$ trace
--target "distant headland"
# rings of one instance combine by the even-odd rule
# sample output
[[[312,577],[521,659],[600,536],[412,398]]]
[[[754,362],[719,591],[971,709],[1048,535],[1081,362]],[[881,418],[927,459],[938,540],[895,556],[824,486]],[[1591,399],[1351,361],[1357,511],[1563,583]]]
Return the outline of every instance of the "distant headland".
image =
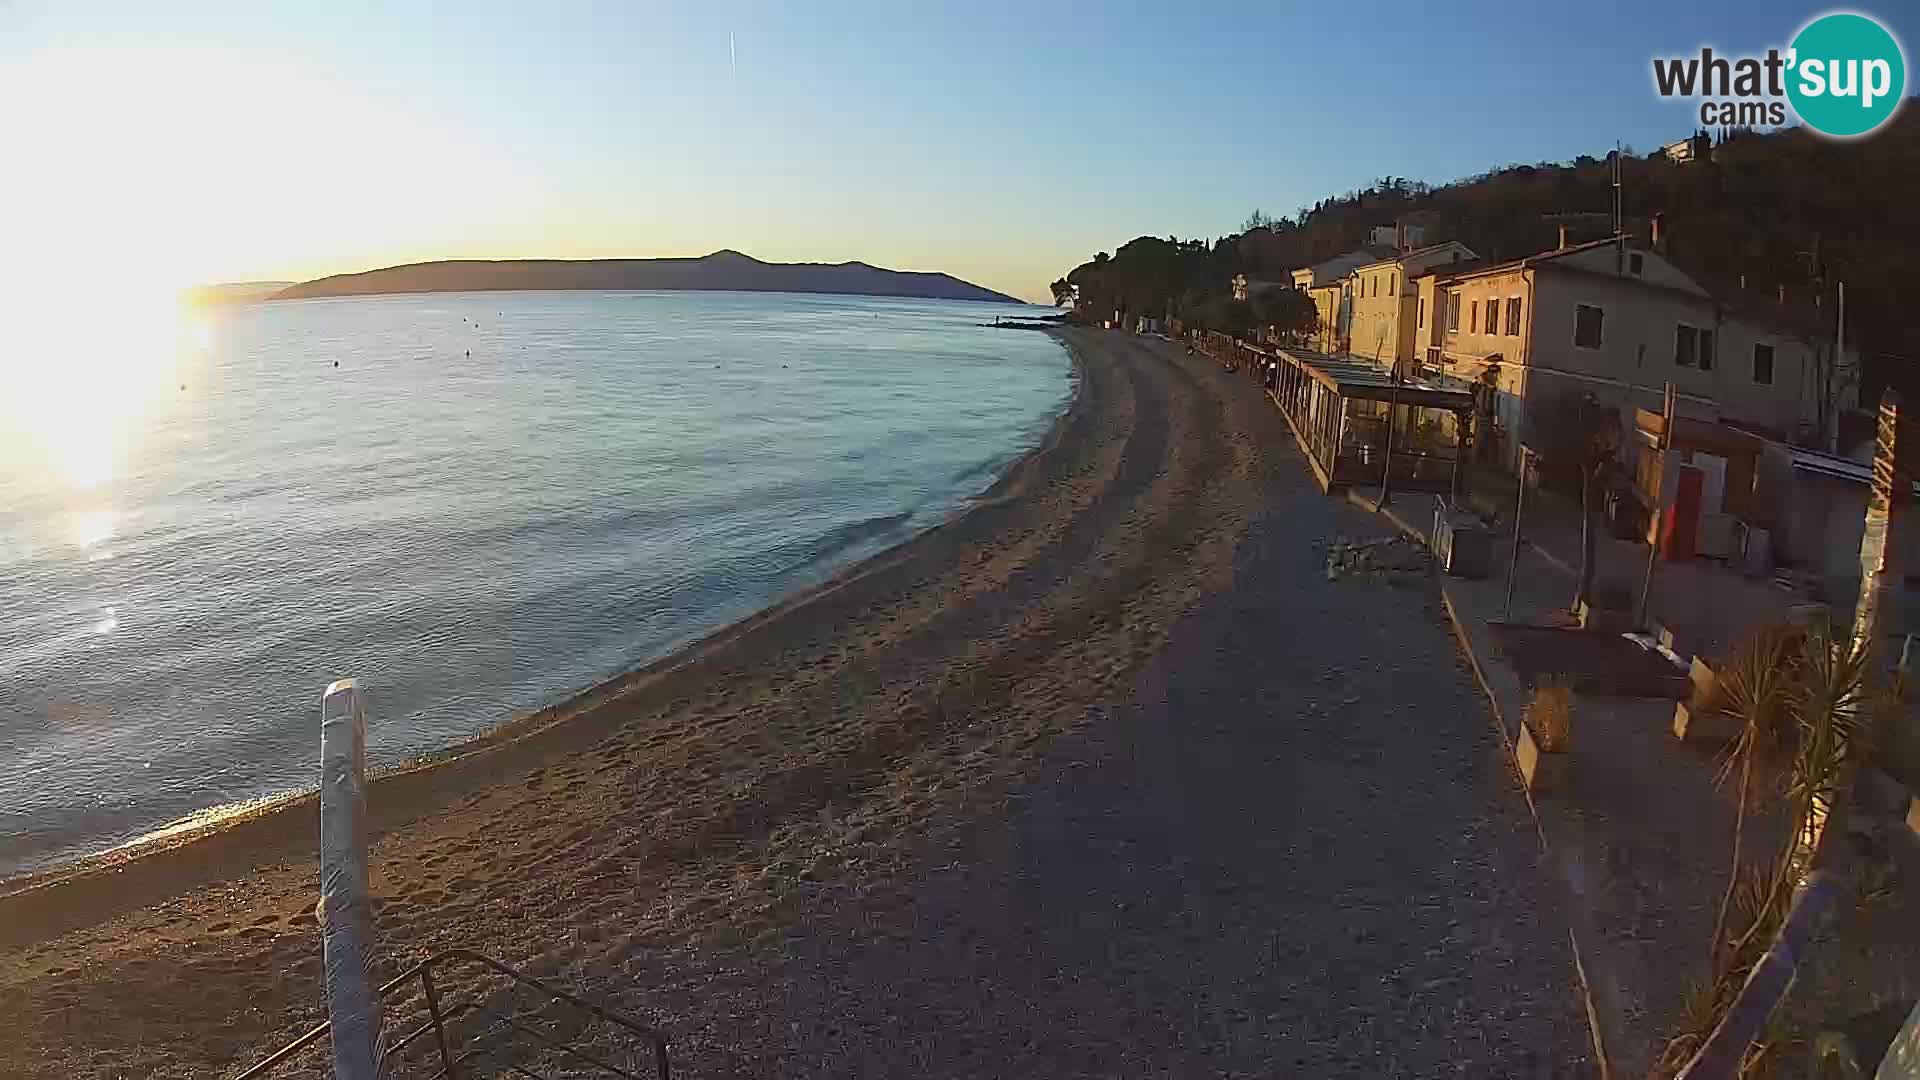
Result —
[[[718,290],[840,294],[1022,303],[1015,298],[941,273],[896,271],[857,262],[833,264],[764,262],[730,249],[695,258],[567,260],[453,260],[418,263],[331,276],[294,284],[269,296],[273,300],[403,293],[521,290]]]

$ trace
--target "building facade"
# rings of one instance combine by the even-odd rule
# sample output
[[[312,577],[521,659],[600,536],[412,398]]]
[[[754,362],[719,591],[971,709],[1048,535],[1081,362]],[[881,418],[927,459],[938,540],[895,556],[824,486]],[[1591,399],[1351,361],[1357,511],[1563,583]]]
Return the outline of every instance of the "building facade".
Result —
[[[1312,347],[1323,353],[1334,354],[1345,352],[1351,324],[1351,298],[1347,280],[1354,268],[1390,256],[1391,248],[1358,248],[1309,267],[1293,270],[1291,276],[1293,285],[1308,295],[1316,310],[1317,328]]]
[[[1372,261],[1354,268],[1345,281],[1345,295],[1351,311],[1345,347],[1337,350],[1390,367],[1407,365],[1416,361],[1417,326],[1422,310],[1415,281],[1431,270],[1477,259],[1473,250],[1455,240]]]
[[[1458,273],[1431,272],[1417,280],[1415,330],[1425,370],[1490,387],[1492,430],[1489,435],[1510,467],[1524,434],[1527,403],[1548,394],[1589,393],[1627,418],[1637,409],[1661,410],[1666,383],[1673,382],[1681,415],[1735,422],[1784,440],[1804,438],[1823,424],[1820,386],[1834,367],[1831,339],[1789,331],[1760,315],[1736,314],[1661,255],[1616,238],[1562,248],[1512,262]],[[1837,399],[1830,409],[1850,408],[1853,402]]]

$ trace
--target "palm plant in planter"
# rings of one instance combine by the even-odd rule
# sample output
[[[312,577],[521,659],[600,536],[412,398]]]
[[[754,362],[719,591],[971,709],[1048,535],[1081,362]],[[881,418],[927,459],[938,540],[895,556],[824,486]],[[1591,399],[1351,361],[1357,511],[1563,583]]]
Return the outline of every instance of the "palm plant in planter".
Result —
[[[1863,758],[1887,695],[1875,682],[1869,649],[1826,625],[1802,631],[1784,627],[1764,631],[1743,645],[1720,675],[1726,709],[1743,727],[1722,762],[1719,777],[1739,783],[1731,870],[1711,941],[1711,977],[1690,993],[1682,1022],[1656,1062],[1655,1075],[1672,1076],[1681,1071],[1727,1014],[1753,970],[1785,924],[1795,893],[1819,865],[1828,865],[1825,852],[1843,832],[1838,822],[1857,762]],[[1747,820],[1767,792],[1759,774],[1764,764],[1777,764],[1784,775],[1777,788],[1787,828],[1772,856],[1748,863],[1744,851]],[[1771,1076],[1794,1039],[1776,1017],[1765,1034],[1748,1048],[1740,1067],[1741,1077]]]
[[[1549,790],[1563,783],[1570,742],[1573,699],[1571,686],[1543,680],[1535,689],[1533,697],[1524,710],[1520,727],[1517,757],[1524,781],[1529,790]]]
[[[1796,664],[1805,648],[1799,632],[1789,626],[1764,629],[1737,648],[1730,662],[1718,673],[1717,684],[1722,710],[1740,729],[1721,757],[1714,784],[1724,786],[1730,779],[1738,782],[1729,879],[1719,906],[1712,939],[1713,959],[1718,966],[1730,907],[1743,884],[1745,828],[1750,809],[1756,804],[1756,759],[1775,757],[1782,746],[1790,744],[1794,719],[1788,708],[1795,689]]]

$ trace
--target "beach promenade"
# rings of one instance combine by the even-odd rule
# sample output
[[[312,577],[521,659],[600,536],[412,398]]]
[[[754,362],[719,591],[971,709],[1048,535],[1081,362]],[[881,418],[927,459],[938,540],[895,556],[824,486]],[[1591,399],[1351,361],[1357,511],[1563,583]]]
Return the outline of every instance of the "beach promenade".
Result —
[[[1326,545],[1387,527],[1313,487],[1281,418],[1253,386],[1164,340],[1068,329],[1081,372],[1078,398],[1049,441],[957,520],[584,701],[576,714],[375,793],[374,883],[385,972],[460,944],[590,991],[666,1030],[680,1076],[1588,1075],[1585,1027],[1536,832],[1474,684],[1448,633],[1430,580],[1328,580]],[[221,837],[0,901],[0,1076],[206,1076],[229,1073],[321,1016],[312,835],[299,822],[237,841]]]

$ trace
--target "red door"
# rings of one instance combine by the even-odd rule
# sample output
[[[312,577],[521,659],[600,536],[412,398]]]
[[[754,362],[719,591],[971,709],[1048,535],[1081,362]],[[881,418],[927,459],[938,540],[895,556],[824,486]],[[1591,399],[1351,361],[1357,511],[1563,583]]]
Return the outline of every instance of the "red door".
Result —
[[[1669,561],[1691,558],[1695,552],[1704,485],[1704,474],[1699,468],[1683,465],[1678,470],[1673,504],[1666,508],[1661,521],[1661,557]]]

